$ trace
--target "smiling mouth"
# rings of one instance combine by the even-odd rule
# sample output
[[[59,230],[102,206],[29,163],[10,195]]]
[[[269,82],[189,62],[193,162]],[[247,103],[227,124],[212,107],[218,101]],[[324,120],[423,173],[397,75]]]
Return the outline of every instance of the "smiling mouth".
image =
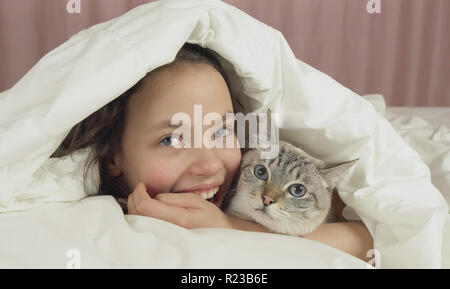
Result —
[[[180,191],[176,193],[192,193],[197,194],[204,199],[212,203],[218,207],[220,208],[221,203],[222,199],[221,197],[222,195],[222,191],[223,183],[222,185],[216,186],[209,188],[201,189],[186,191]]]
[[[212,200],[219,190],[219,186],[218,186],[208,189],[204,189],[191,191],[189,192],[194,193],[199,195],[204,199],[209,201]]]

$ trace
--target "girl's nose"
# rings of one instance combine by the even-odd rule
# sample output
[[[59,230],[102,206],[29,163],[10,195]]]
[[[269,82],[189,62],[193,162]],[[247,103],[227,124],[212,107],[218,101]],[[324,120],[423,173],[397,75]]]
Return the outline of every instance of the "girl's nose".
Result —
[[[223,165],[221,160],[215,154],[214,150],[206,148],[200,149],[195,149],[197,152],[194,157],[196,158],[190,167],[189,172],[194,175],[213,175],[219,172]]]

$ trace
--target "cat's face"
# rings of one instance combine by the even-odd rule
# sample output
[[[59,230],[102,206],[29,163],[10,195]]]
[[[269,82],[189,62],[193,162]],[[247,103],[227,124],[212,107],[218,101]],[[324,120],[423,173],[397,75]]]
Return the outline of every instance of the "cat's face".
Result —
[[[225,211],[229,214],[254,220],[274,231],[281,233],[300,236],[309,233],[322,223],[330,210],[332,195],[332,191],[341,172],[354,164],[326,169],[323,161],[314,158],[289,143],[281,142],[278,156],[273,159],[259,159],[260,153],[256,150],[249,151],[243,156],[237,189]]]

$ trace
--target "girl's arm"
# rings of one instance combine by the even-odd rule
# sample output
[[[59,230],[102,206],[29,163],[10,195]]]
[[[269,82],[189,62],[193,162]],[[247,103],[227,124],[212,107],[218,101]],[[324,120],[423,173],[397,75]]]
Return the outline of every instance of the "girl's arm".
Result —
[[[312,240],[318,241],[341,250],[358,258],[366,262],[367,262],[371,259],[366,255],[373,247],[373,240],[372,236],[362,221],[350,221],[349,222],[327,223],[320,225],[314,232],[302,237]]]
[[[308,239],[317,241],[341,250],[358,258],[366,262],[367,262],[371,259],[366,256],[368,251],[373,248],[373,239],[370,233],[362,222],[356,221],[349,222],[327,223],[320,225],[314,232],[301,237]],[[239,219],[233,217],[229,217],[232,227],[241,230],[274,233],[263,226],[256,223]]]

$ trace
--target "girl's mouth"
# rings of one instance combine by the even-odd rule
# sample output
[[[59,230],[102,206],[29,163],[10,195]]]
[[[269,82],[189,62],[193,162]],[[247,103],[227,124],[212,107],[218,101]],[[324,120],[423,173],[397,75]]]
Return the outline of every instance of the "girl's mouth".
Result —
[[[223,183],[222,185],[213,187],[211,188],[194,190],[188,192],[194,193],[199,195],[204,199],[212,203],[218,207],[220,208],[222,200],[222,191]]]
[[[222,199],[223,183],[219,188],[217,192],[210,201],[211,202],[219,208],[221,208],[222,204],[223,197]]]
[[[212,200],[219,190],[219,186],[214,187],[209,189],[204,189],[192,191],[192,192],[200,195],[203,199],[208,200]]]
[[[222,185],[210,189],[206,189],[193,191],[192,193],[199,194],[202,198],[203,199],[214,204],[215,205],[220,208],[221,203],[222,199]]]

